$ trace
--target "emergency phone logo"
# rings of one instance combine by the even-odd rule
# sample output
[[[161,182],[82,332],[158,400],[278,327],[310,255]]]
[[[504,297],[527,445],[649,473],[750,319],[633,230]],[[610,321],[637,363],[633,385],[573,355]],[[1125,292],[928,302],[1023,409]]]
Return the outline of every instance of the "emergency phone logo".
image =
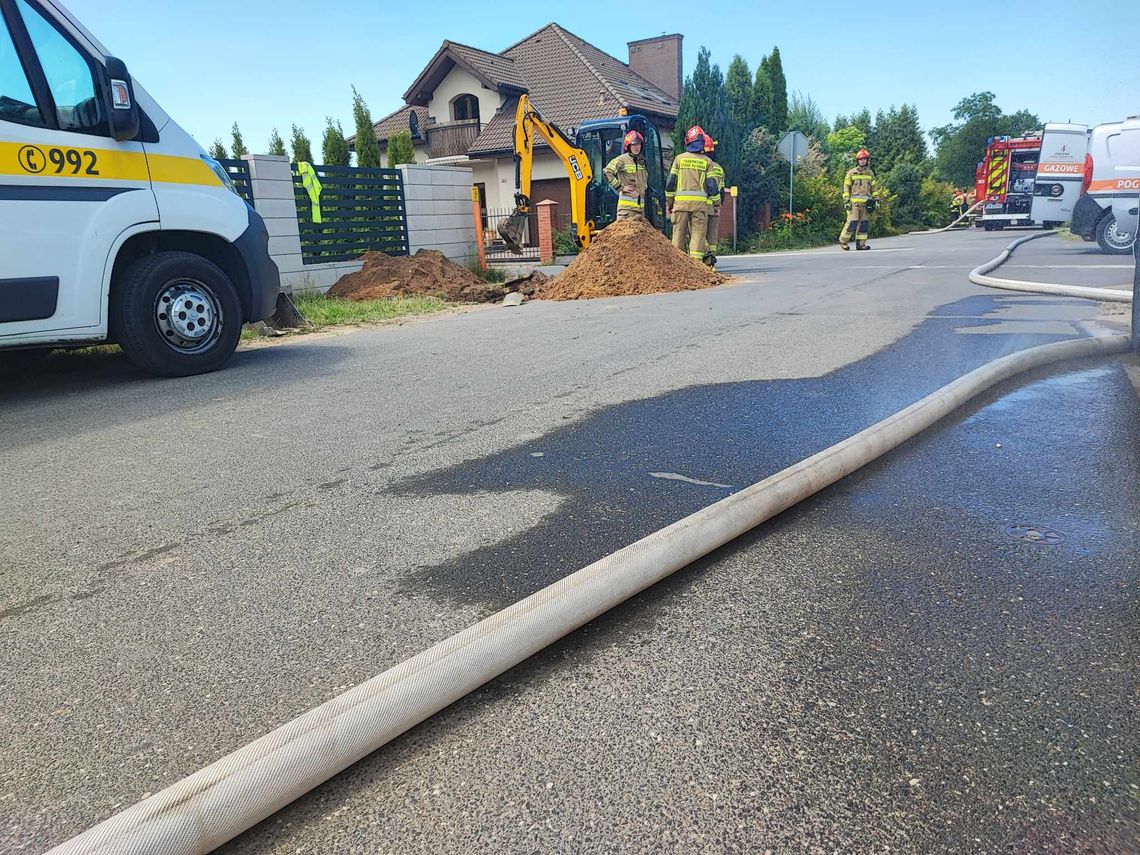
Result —
[[[26,171],[33,174],[39,174],[46,168],[48,161],[46,156],[42,150],[36,146],[32,145],[26,145],[19,150],[18,155],[18,160],[22,168]]]

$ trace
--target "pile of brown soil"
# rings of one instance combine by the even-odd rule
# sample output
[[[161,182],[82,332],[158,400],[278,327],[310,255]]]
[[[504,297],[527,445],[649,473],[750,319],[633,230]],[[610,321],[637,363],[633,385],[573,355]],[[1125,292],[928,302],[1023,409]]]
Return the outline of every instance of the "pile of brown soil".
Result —
[[[507,290],[501,285],[484,282],[469,270],[453,262],[437,250],[421,249],[411,257],[389,256],[380,252],[368,252],[363,255],[364,265],[360,271],[345,276],[336,282],[328,292],[328,296],[356,301],[401,296],[431,296],[458,302],[489,302],[501,300]]]
[[[589,246],[559,275],[541,285],[535,295],[536,299],[567,300],[636,295],[699,289],[716,286],[728,281],[728,277],[717,273],[673,246],[667,238],[648,223],[640,220],[621,220],[611,224],[595,235]]]

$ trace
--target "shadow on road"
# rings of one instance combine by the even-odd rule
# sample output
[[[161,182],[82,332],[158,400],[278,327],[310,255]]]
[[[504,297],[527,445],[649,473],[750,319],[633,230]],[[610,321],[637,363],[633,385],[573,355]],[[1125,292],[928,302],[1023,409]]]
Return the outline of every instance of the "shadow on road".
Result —
[[[1003,322],[1003,307],[1016,298],[981,295],[944,305],[892,346],[819,378],[706,385],[609,407],[580,422],[504,452],[402,482],[390,488],[394,495],[468,494],[486,491],[544,490],[566,497],[557,514],[518,536],[435,567],[413,570],[404,581],[409,591],[424,591],[445,601],[503,607],[617,549],[858,432],[973,369],[1016,350],[1074,337],[1036,332],[984,331]],[[1056,302],[1035,298],[1037,304]]]

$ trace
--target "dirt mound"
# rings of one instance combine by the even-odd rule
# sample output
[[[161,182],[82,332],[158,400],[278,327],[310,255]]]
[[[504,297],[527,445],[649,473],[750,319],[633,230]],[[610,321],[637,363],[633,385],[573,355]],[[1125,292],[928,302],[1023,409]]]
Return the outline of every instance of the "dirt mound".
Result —
[[[716,286],[728,281],[728,277],[718,274],[673,246],[667,238],[643,220],[623,220],[614,222],[595,235],[589,247],[581,253],[564,272],[542,284],[534,295],[536,299],[567,300],[637,295],[699,289]]]
[[[389,256],[380,252],[368,252],[363,255],[364,265],[360,271],[345,276],[336,282],[328,292],[328,296],[356,301],[401,296],[431,296],[458,302],[490,302],[502,299],[507,290],[503,286],[484,282],[469,270],[453,262],[437,250],[421,249],[411,257]]]
[[[512,292],[516,291],[522,294],[526,297],[532,297],[550,278],[539,270],[535,270],[524,276],[507,281],[504,285],[508,292]]]

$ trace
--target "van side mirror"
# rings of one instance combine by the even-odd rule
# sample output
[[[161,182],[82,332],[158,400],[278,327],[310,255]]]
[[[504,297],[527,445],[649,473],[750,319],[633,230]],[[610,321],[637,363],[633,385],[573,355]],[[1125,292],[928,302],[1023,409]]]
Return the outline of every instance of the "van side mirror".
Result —
[[[105,59],[105,97],[111,136],[118,142],[134,139],[138,134],[140,129],[140,112],[134,97],[133,87],[130,76],[124,62],[108,55]]]

